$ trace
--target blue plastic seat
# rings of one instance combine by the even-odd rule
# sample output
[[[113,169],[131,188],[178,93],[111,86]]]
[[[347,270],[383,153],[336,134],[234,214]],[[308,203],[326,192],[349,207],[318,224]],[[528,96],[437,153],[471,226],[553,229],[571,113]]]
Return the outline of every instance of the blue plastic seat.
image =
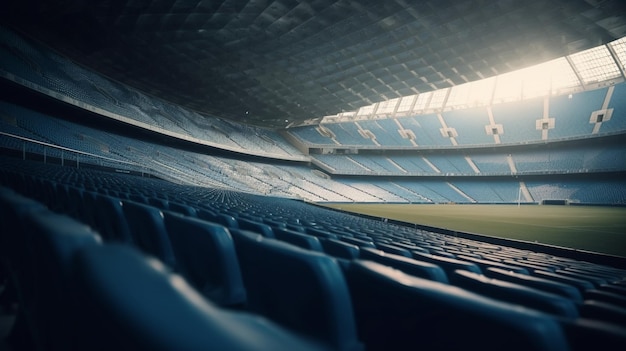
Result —
[[[477,258],[466,255],[458,255],[456,258],[460,260],[467,261],[474,263],[479,266],[483,271],[491,267],[500,268],[512,271],[523,274],[529,274],[529,271],[525,268],[502,263],[486,259]]]
[[[349,236],[341,236],[340,235],[339,240],[347,242],[358,246],[361,248],[369,247],[374,248],[376,248],[375,244],[370,240],[365,240]]]
[[[358,258],[360,250],[358,246],[341,241],[336,239],[324,238],[319,238],[319,241],[325,253],[336,258],[350,260]]]
[[[325,349],[293,333],[260,316],[221,309],[202,297],[178,275],[172,274],[157,260],[147,258],[132,247],[112,244],[83,250],[77,254],[74,272],[74,291],[80,307],[78,321],[84,321],[75,331],[76,350],[135,350],[139,351],[180,350],[203,350],[207,349],[249,351],[297,350],[309,351]]]
[[[555,273],[570,277],[587,281],[594,285],[596,288],[602,285],[607,283],[607,280],[602,277],[596,276],[590,273],[563,269],[555,271]]]
[[[609,290],[591,289],[587,290],[583,293],[583,298],[586,300],[594,300],[612,304],[626,309],[626,297],[620,294],[617,294]]]
[[[336,350],[361,350],[362,346],[357,337],[353,316],[352,304],[341,270],[337,261],[323,254],[303,249],[278,240],[265,238],[261,235],[239,230],[231,230],[234,239],[248,298],[246,308],[251,311],[266,316],[270,319],[296,332],[319,341]]]
[[[314,228],[309,227],[305,228],[307,234],[313,235],[319,238],[333,239],[337,239],[337,235],[332,233],[328,231],[317,228]]]
[[[558,316],[575,319],[579,316],[579,312],[574,301],[556,294],[549,293],[522,285],[488,277],[484,275],[462,270],[457,270],[450,278],[453,284],[466,289],[485,296],[534,309]]]
[[[101,235],[104,240],[108,242],[119,242],[129,244],[133,244],[133,239],[122,208],[122,202],[120,199],[105,195],[97,195],[95,201],[94,217],[96,224],[95,228]]]
[[[626,326],[626,308],[611,304],[606,302],[593,300],[585,300],[580,306],[580,315],[589,319],[594,319],[614,324],[622,327]]]
[[[376,248],[387,253],[406,257],[408,258],[412,258],[412,255],[410,251],[404,248],[398,247],[393,244],[381,243],[377,242],[376,244]]]
[[[202,208],[198,208],[196,212],[196,217],[197,217],[204,220],[212,222],[215,222],[216,213],[210,210]]]
[[[354,307],[359,334],[369,351],[390,350],[402,350],[413,344],[416,349],[432,350],[533,351],[569,350],[567,340],[559,324],[548,315],[529,309],[501,302],[449,285],[408,275],[398,270],[371,261],[355,260],[344,271]]]
[[[33,333],[36,347],[43,349],[58,350],[70,349],[73,342],[72,334],[76,327],[73,314],[75,305],[71,293],[71,271],[74,255],[79,249],[89,246],[100,246],[101,238],[87,226],[67,216],[47,211],[43,212],[31,213],[26,219],[25,230],[30,240],[31,252],[31,258],[34,263],[35,291],[33,300],[24,302],[30,305],[33,318],[31,320]]]
[[[274,231],[274,236],[279,240],[295,245],[304,249],[316,251],[320,252],[324,251],[321,244],[319,239],[315,236],[294,231],[289,229],[283,228],[276,228]]]
[[[169,201],[169,210],[175,212],[188,216],[195,217],[197,216],[197,210],[193,207],[182,203],[171,201]]]
[[[402,256],[387,253],[383,251],[366,247],[360,249],[360,259],[365,260],[371,260],[394,268],[414,276],[444,283],[448,283],[448,278],[444,270],[435,264],[416,260]]]
[[[123,211],[135,245],[146,253],[154,256],[173,269],[176,266],[175,259],[169,237],[165,228],[162,211],[157,208],[151,206],[130,201],[123,201]]]
[[[572,320],[561,318],[558,320],[568,339],[571,351],[606,350],[619,350],[622,348],[618,345],[626,345],[626,327],[597,320],[585,318],[580,318]]]
[[[434,254],[430,254],[418,251],[412,251],[413,258],[419,261],[429,262],[437,265],[441,267],[446,273],[448,275],[452,274],[456,269],[461,269],[480,274],[483,274],[479,266],[473,263],[453,258],[445,257]]]
[[[150,197],[148,198],[147,199],[147,204],[155,207],[161,210],[168,210],[169,208],[169,203],[167,200],[160,198],[154,197]]]
[[[239,218],[237,221],[239,229],[250,231],[257,233],[269,238],[274,238],[274,233],[271,227],[267,224],[243,218]]]
[[[542,270],[533,270],[533,276],[541,277],[550,280],[570,285],[575,287],[582,293],[588,290],[594,289],[594,285],[590,282],[586,280],[581,279],[560,274],[560,273],[544,271]]]
[[[526,275],[513,272],[498,268],[488,268],[485,272],[486,275],[490,277],[526,286],[562,296],[567,298],[577,303],[581,303],[583,299],[581,294],[578,289],[570,285],[553,281],[535,276]]]
[[[246,299],[245,291],[232,237],[226,228],[220,225],[170,212],[164,212],[165,225],[173,248],[176,262],[175,270],[184,277],[198,291],[213,302],[221,305],[234,306],[243,304]]]
[[[234,216],[228,214],[220,213],[214,216],[211,221],[222,225],[228,228],[238,228],[238,223]]]

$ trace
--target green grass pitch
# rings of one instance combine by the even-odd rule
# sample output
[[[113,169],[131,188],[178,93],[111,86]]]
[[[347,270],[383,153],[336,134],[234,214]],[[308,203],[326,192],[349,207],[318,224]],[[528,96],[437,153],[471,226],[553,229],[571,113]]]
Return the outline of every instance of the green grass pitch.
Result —
[[[377,204],[333,204],[327,206],[353,212],[425,225],[461,231],[541,243],[626,257],[626,207],[561,206],[551,205],[483,205]]]

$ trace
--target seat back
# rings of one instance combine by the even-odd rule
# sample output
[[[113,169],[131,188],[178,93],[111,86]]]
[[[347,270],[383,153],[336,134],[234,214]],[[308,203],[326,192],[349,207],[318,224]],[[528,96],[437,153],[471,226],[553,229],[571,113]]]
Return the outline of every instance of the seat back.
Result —
[[[251,231],[262,235],[269,238],[274,238],[274,234],[272,229],[269,225],[255,221],[243,218],[240,218],[237,220],[238,224],[238,228],[244,230]]]
[[[581,303],[583,299],[581,294],[578,289],[570,285],[553,281],[539,277],[521,274],[498,268],[488,268],[485,272],[486,275],[490,277],[534,288],[551,293],[553,293],[567,298],[577,303]]]
[[[200,350],[204,349],[227,350],[250,350],[269,351],[282,349],[295,350],[321,350],[322,348],[292,333],[257,315],[223,310],[204,299],[178,275],[172,274],[156,259],[148,259],[132,247],[112,244],[83,250],[76,257],[74,275],[76,298],[82,306],[78,318],[83,322],[74,334],[80,350]]]
[[[455,270],[460,269],[480,274],[482,274],[481,269],[474,263],[456,259],[442,256],[425,253],[417,251],[412,251],[413,258],[419,261],[429,262],[437,265],[441,267],[448,275],[452,274]]]
[[[258,234],[240,230],[231,230],[234,239],[248,298],[246,307],[251,311],[263,315],[290,329],[324,343],[337,350],[359,350],[363,347],[358,340],[354,323],[352,305],[342,273],[337,261],[323,254],[302,249],[281,241],[265,238]]]
[[[487,298],[450,285],[411,276],[400,271],[371,261],[355,260],[344,271],[353,302],[360,337],[370,351],[404,349],[409,345],[413,345],[417,348],[427,350],[470,350],[474,349],[486,351],[508,350],[517,351],[542,350],[568,350],[567,341],[558,323],[549,316],[539,312]]]
[[[275,228],[274,233],[277,240],[283,241],[302,248],[315,251],[322,252],[323,250],[318,238],[312,235],[310,235],[284,228]]]
[[[182,203],[171,201],[169,203],[169,210],[175,212],[188,216],[196,217],[197,215],[197,210],[193,207]]]
[[[118,242],[130,244],[134,242],[122,208],[123,205],[121,199],[105,195],[96,195],[95,203],[96,207],[94,214],[96,225],[96,229],[101,235],[106,242]]]
[[[28,301],[34,308],[34,330],[36,330],[36,345],[47,350],[63,350],[70,349],[73,342],[72,334],[76,326],[72,317],[76,307],[70,293],[71,277],[71,270],[74,254],[81,248],[89,246],[100,246],[101,238],[87,226],[67,216],[47,211],[36,213],[31,213],[26,220],[25,228],[32,247],[32,259],[34,263],[35,292],[33,301]]]
[[[579,315],[577,307],[573,301],[564,297],[522,285],[501,280],[489,278],[483,275],[461,270],[457,270],[450,278],[454,284],[471,291],[499,300],[521,305],[551,314],[568,318],[577,318]]]
[[[324,252],[329,255],[337,258],[349,260],[358,258],[360,250],[358,246],[341,241],[336,239],[326,238],[318,238],[322,247]]]
[[[407,274],[427,279],[444,283],[448,283],[448,278],[444,270],[440,267],[431,263],[418,261],[407,257],[386,253],[380,250],[365,247],[360,249],[360,258],[366,260],[371,260],[400,270]]]
[[[175,270],[184,277],[197,290],[210,300],[221,305],[239,305],[245,303],[245,292],[232,237],[226,228],[220,225],[170,212],[165,212],[164,217],[166,229],[170,238],[176,261]]]
[[[173,252],[169,237],[165,228],[162,211],[157,208],[151,206],[130,201],[123,201],[123,211],[135,245],[146,253],[154,256],[173,269],[176,266]]]

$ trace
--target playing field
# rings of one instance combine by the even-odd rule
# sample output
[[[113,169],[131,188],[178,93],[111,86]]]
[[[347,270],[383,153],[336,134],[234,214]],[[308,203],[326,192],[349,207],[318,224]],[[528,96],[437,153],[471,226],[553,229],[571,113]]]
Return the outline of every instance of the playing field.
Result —
[[[361,204],[334,204],[326,206],[369,215],[454,230],[542,243],[615,255],[626,257],[626,207],[554,206],[542,205],[451,205]]]

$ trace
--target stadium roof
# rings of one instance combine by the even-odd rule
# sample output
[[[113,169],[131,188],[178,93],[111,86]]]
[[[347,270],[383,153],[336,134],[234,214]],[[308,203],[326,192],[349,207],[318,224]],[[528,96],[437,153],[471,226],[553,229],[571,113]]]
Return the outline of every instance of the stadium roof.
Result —
[[[270,127],[280,127],[310,119],[356,110],[374,103],[463,84],[509,72],[583,51],[626,36],[626,4],[621,0],[413,0],[108,0],[7,0],[1,15],[3,22],[45,43],[78,62],[118,80],[160,97],[218,117]]]

